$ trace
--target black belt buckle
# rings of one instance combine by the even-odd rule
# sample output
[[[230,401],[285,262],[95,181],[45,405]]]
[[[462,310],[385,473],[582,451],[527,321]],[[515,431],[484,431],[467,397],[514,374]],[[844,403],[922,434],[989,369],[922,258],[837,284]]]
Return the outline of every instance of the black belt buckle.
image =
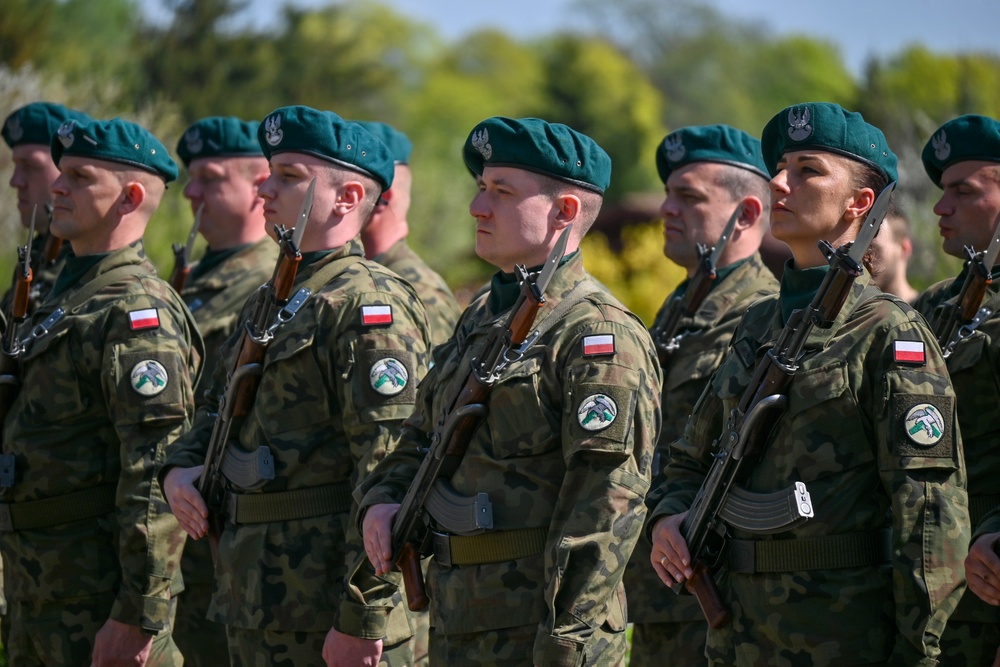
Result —
[[[0,488],[10,488],[14,486],[15,464],[15,457],[11,454],[2,454],[0,457]]]
[[[452,563],[450,545],[450,535],[437,532],[432,532],[433,555],[436,562],[443,567],[452,567]]]
[[[13,532],[14,529],[13,524],[11,508],[11,504],[7,503],[0,503],[0,532]]]

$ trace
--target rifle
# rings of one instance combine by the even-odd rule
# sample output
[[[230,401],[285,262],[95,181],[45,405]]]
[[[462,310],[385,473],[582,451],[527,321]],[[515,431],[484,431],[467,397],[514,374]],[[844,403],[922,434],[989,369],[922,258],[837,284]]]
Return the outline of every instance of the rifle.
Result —
[[[967,270],[966,278],[956,299],[939,310],[935,317],[932,328],[942,349],[944,358],[948,358],[959,342],[972,335],[978,327],[992,315],[993,311],[989,308],[981,306],[986,294],[987,288],[992,282],[992,270],[1000,253],[1000,215],[998,215],[992,234],[992,241],[985,252],[976,252],[972,246],[964,246],[964,252],[966,256],[965,266]]]
[[[20,380],[18,376],[18,359],[24,349],[18,334],[19,327],[28,316],[30,290],[33,279],[33,271],[31,265],[31,247],[34,235],[37,210],[35,205],[32,215],[26,244],[17,248],[18,258],[12,289],[12,295],[6,316],[6,329],[4,333],[0,358],[0,425],[1,427],[12,405],[20,387]]]
[[[53,266],[58,258],[64,243],[64,239],[56,236],[49,231],[45,235],[45,241],[43,245],[40,259],[39,266],[47,268]],[[47,214],[51,220],[51,205],[46,204]]]
[[[743,475],[746,461],[750,466],[762,456],[769,427],[788,404],[787,390],[794,378],[805,343],[814,327],[829,328],[841,310],[855,281],[864,271],[862,261],[884,218],[895,183],[890,183],[882,192],[872,207],[855,241],[835,249],[826,240],[818,243],[831,267],[812,301],[806,308],[794,312],[772,347],[758,365],[737,406],[731,410],[724,433],[716,443],[713,463],[681,527],[691,556],[692,578],[670,587],[679,594],[684,588],[695,595],[711,627],[718,629],[729,623],[730,613],[720,596],[713,577],[721,556],[727,524],[761,534],[781,532],[804,522],[814,514],[808,492],[802,481],[774,494],[757,494],[733,486]],[[765,423],[764,415],[772,416]]]
[[[474,433],[488,410],[485,403],[502,370],[520,359],[538,337],[538,331],[532,331],[539,309],[545,304],[544,293],[564,253],[571,227],[563,232],[534,281],[523,265],[514,267],[520,278],[521,292],[506,321],[491,332],[483,344],[484,356],[473,358],[470,369],[458,392],[440,418],[431,438],[431,445],[401,504],[392,526],[392,551],[394,560],[403,575],[409,608],[414,611],[424,610],[428,603],[420,563],[421,554],[427,550],[430,532],[427,528],[428,503],[436,485],[450,478],[462,460]],[[491,509],[485,494],[477,494],[477,509]],[[492,514],[487,524],[481,527],[492,527]]]
[[[172,246],[175,262],[169,280],[170,285],[178,294],[183,290],[191,270],[190,265],[190,257],[200,226],[204,203],[201,203],[196,212],[195,218],[185,246],[174,242]]]
[[[198,482],[198,489],[209,508],[209,537],[214,555],[222,530],[224,496],[226,492],[223,467],[234,422],[245,417],[253,406],[263,368],[264,355],[278,327],[292,318],[310,296],[310,290],[302,288],[293,297],[291,292],[302,256],[299,247],[312,208],[315,186],[314,178],[308,188],[294,228],[288,229],[279,224],[274,226],[280,250],[272,278],[257,290],[237,345],[235,360],[219,403],[218,410],[209,441],[203,471]]]
[[[666,367],[670,358],[679,347],[682,336],[677,331],[682,317],[692,317],[697,313],[711,289],[718,275],[716,265],[734,230],[743,206],[739,205],[731,216],[717,243],[711,249],[700,243],[697,244],[698,261],[696,271],[683,295],[673,296],[667,308],[667,315],[664,325],[658,332],[654,342],[661,367]]]

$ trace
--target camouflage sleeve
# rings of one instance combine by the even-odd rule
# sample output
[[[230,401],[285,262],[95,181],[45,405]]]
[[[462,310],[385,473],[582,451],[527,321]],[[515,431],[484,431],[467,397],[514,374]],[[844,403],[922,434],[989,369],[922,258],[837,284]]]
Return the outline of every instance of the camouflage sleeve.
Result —
[[[120,529],[119,546],[122,583],[110,617],[155,633],[169,622],[170,580],[178,570],[183,541],[183,535],[166,502],[157,475],[164,461],[168,444],[190,426],[194,410],[193,379],[197,374],[197,359],[190,354],[191,334],[182,315],[161,303],[152,303],[140,312],[156,314],[158,325],[141,331],[131,331],[129,313],[117,310],[109,320],[110,331],[126,334],[110,337],[105,347],[102,374],[106,404],[120,444],[119,452],[121,471],[116,494],[116,514]]]
[[[865,372],[882,381],[872,383],[871,405],[877,420],[878,463],[882,484],[892,501],[893,540],[893,584],[898,632],[891,664],[935,665],[941,634],[964,589],[964,559],[968,549],[970,530],[964,461],[955,410],[955,397],[940,350],[932,335],[914,314],[911,320],[889,328],[887,344],[870,348],[878,358],[868,360]],[[924,364],[896,362],[898,341],[908,341],[907,350],[923,349]]]
[[[646,332],[615,322],[596,322],[584,329],[561,369],[564,408],[561,429],[562,449],[566,470],[546,541],[545,564],[549,574],[544,595],[549,611],[537,630],[533,652],[535,665],[580,665],[586,643],[595,628],[605,625],[615,630],[625,630],[623,573],[641,531],[645,512],[644,498],[649,485],[652,453],[660,422],[660,370]],[[584,356],[582,340],[591,335],[614,336],[614,354],[602,356]]]

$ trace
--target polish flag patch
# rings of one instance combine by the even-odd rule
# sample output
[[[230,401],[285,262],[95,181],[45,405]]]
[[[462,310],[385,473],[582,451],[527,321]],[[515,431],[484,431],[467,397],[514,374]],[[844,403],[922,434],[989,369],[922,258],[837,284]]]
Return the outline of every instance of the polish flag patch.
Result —
[[[613,355],[615,352],[615,343],[613,335],[593,335],[583,337],[583,355],[586,357],[608,355]]]
[[[366,326],[393,324],[392,308],[388,305],[382,306],[362,306],[362,324]]]
[[[894,359],[897,363],[920,364],[925,364],[925,347],[923,342],[917,341],[894,341]]]
[[[147,309],[132,311],[128,313],[131,330],[143,330],[157,328],[160,326],[157,309]]]

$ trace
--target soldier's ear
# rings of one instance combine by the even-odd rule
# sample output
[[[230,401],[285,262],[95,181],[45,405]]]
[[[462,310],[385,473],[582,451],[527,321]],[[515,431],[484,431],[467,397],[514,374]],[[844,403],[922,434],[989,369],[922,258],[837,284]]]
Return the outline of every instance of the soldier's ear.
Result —
[[[763,211],[763,204],[759,198],[752,196],[747,196],[740,202],[741,210],[739,218],[737,222],[737,228],[745,229],[750,227],[760,218]]]
[[[139,181],[129,181],[124,184],[122,190],[122,196],[118,206],[119,214],[123,215],[131,213],[139,209],[146,197],[146,192],[144,186]]]
[[[563,193],[556,197],[553,202],[556,209],[555,219],[557,223],[562,223],[557,226],[560,229],[578,220],[582,209],[582,203],[579,197],[574,194],[568,193]]]

